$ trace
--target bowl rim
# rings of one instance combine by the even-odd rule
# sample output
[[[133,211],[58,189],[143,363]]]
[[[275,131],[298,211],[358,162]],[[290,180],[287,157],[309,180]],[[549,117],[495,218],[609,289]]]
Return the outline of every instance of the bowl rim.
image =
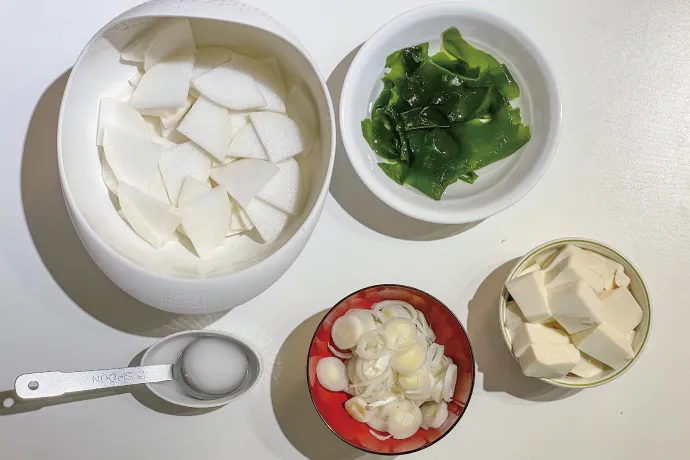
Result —
[[[499,326],[506,345],[512,357],[517,361],[517,357],[513,354],[511,342],[504,324],[508,293],[505,284],[517,276],[515,275],[525,268],[527,262],[535,256],[549,249],[567,244],[586,243],[606,249],[614,253],[628,264],[640,282],[647,305],[647,331],[631,361],[608,377],[589,383],[566,383],[560,379],[538,378],[544,382],[556,386],[573,389],[593,388],[610,382],[626,373],[637,361],[645,348],[649,338],[652,326],[652,303],[648,287],[639,269],[626,257],[619,251],[609,245],[596,240],[580,237],[566,237],[545,242],[529,251],[518,260],[505,279],[500,293],[498,305],[499,311]]]
[[[505,210],[523,198],[536,186],[548,169],[557,151],[562,125],[562,100],[554,72],[543,53],[534,41],[515,25],[490,9],[462,2],[441,2],[414,8],[391,19],[370,36],[358,51],[349,68],[344,81],[340,99],[339,124],[342,142],[352,165],[361,180],[374,195],[390,207],[409,217],[436,224],[458,224],[479,221]],[[348,92],[356,90],[351,82],[358,68],[365,65],[370,51],[379,40],[399,29],[401,23],[411,18],[414,23],[422,13],[432,14],[437,13],[480,15],[516,37],[534,58],[545,79],[546,85],[551,96],[546,103],[554,113],[547,127],[541,161],[534,162],[529,174],[512,194],[503,194],[486,205],[470,210],[431,209],[427,207],[417,206],[410,208],[408,201],[394,192],[382,187],[378,178],[367,175],[366,171],[370,165],[356,147],[353,136],[360,136],[361,132],[352,135],[346,128],[345,121],[348,108],[343,102],[347,100]]]
[[[344,297],[333,305],[325,314],[315,329],[307,349],[306,370],[306,381],[311,401],[313,406],[319,417],[326,427],[341,440],[351,446],[361,451],[377,455],[386,456],[392,456],[405,455],[420,451],[434,445],[454,429],[466,413],[473,393],[476,379],[476,362],[472,346],[469,335],[460,320],[455,314],[446,304],[427,292],[417,288],[403,284],[389,283],[383,283],[365,287],[357,290]],[[336,307],[349,298],[369,289],[395,287],[409,289],[423,294],[433,299],[445,308],[453,317],[460,327],[467,340],[472,364],[471,383],[469,394],[463,410],[459,417],[444,433],[435,440],[421,447],[409,451],[392,453],[382,453],[352,444],[341,436],[327,423],[316,405],[309,381],[309,353],[313,344],[317,334],[326,318],[331,314]]]
[[[71,69],[70,74],[62,96],[57,125],[57,154],[59,178],[63,196],[67,204],[67,210],[80,241],[84,244],[80,231],[86,231],[92,240],[111,260],[115,260],[129,272],[161,282],[175,282],[182,289],[195,287],[202,283],[222,283],[234,277],[242,277],[256,275],[257,270],[267,262],[277,260],[280,254],[288,252],[295,243],[297,235],[311,225],[315,227],[318,222],[328,195],[334,167],[336,138],[337,132],[332,98],[325,80],[318,66],[306,49],[297,41],[288,35],[281,35],[258,25],[239,22],[224,18],[168,14],[138,14],[134,16],[126,16],[137,9],[138,4],[110,21],[97,31],[84,47]],[[67,182],[63,158],[62,135],[67,96],[73,85],[76,73],[95,42],[101,38],[109,30],[125,22],[143,18],[150,19],[180,18],[213,20],[230,24],[237,24],[257,29],[289,44],[305,58],[317,78],[325,98],[331,137],[324,181],[315,202],[304,221],[284,243],[262,260],[255,264],[235,272],[218,276],[206,277],[201,276],[185,278],[162,273],[137,264],[116,251],[97,234],[86,220],[76,203]],[[84,245],[90,256],[92,252]],[[101,269],[100,264],[94,259]],[[286,30],[285,26],[279,23]]]

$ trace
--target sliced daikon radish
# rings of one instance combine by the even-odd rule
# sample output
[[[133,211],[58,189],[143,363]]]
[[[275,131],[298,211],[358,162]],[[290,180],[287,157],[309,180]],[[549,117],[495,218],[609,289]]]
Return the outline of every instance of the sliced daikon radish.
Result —
[[[104,132],[107,125],[116,128],[121,131],[146,139],[150,139],[151,135],[145,120],[137,111],[129,107],[126,103],[114,98],[102,98],[100,102],[98,125],[97,145],[102,147]]]
[[[152,136],[152,141],[160,145],[165,149],[176,147],[179,144],[177,144],[162,137],[158,136]]]
[[[230,226],[230,232],[239,233],[250,230],[255,227],[249,218],[246,213],[241,207],[238,203],[233,200],[232,212]]]
[[[284,101],[286,92],[285,86],[279,66],[275,58],[254,59],[240,54],[234,54],[231,61],[239,68],[251,74],[266,101],[266,105],[261,109],[264,110],[282,113],[286,113],[286,106]]]
[[[383,412],[388,418],[388,432],[392,435],[394,439],[405,439],[411,437],[420,428],[423,417],[420,408],[415,404],[409,401],[400,401],[402,402],[386,405]]]
[[[109,170],[102,170],[102,176],[107,187],[113,194],[117,196],[118,190],[119,182],[113,171],[109,169]]]
[[[243,128],[239,130],[233,138],[227,151],[227,155],[240,158],[250,158],[264,160],[268,160],[268,156],[254,128],[251,124],[246,124]]]
[[[257,196],[264,201],[291,215],[297,215],[301,210],[303,203],[303,188],[301,182],[301,174],[300,167],[296,160],[291,158],[276,164],[279,170],[275,177],[261,190]]]
[[[254,198],[278,172],[279,168],[270,162],[254,159],[243,159],[231,163],[211,171],[211,178],[226,189],[232,198],[238,202],[247,213],[252,221],[258,228],[259,226],[248,209],[249,204]]]
[[[320,359],[316,367],[316,372],[319,383],[326,389],[330,391],[342,391],[347,387],[348,383],[345,366],[338,358],[332,357],[326,357]]]
[[[416,343],[402,353],[398,354],[392,359],[391,364],[392,368],[397,372],[404,375],[414,375],[424,363],[426,358],[426,350],[418,343]]]
[[[158,117],[144,115],[143,117],[146,123],[150,133],[152,141],[154,137],[162,137],[163,131],[160,120]]]
[[[149,114],[160,118],[160,123],[163,129],[165,130],[177,125],[187,113],[196,100],[193,96],[188,96],[184,106],[173,109],[168,109],[140,110],[141,113]]]
[[[196,60],[194,69],[192,73],[192,78],[196,77],[226,63],[230,60],[233,54],[231,50],[227,48],[214,46],[198,48],[195,56]]]
[[[176,144],[180,144],[191,141],[188,137],[178,131],[176,127],[173,127],[163,131],[162,136],[165,139]]]
[[[129,103],[130,107],[137,109],[174,109],[183,107],[187,104],[189,89],[189,82],[194,63],[194,55],[176,55],[162,60],[145,73],[137,87]]]
[[[164,150],[161,155],[159,165],[171,203],[179,206],[178,201],[181,189],[186,176],[190,176],[202,182],[208,179],[211,167],[211,158],[198,145],[193,142],[188,142],[172,148]]]
[[[373,330],[377,328],[376,323],[372,314],[370,310],[366,309],[355,309],[347,311],[346,315],[353,315],[357,317],[360,321],[362,325],[363,332],[368,332]]]
[[[154,179],[152,184],[149,189],[149,195],[156,199],[165,203],[170,204],[171,202],[166,189],[161,172],[159,167],[159,171],[154,175]]]
[[[357,343],[356,353],[359,358],[366,360],[375,360],[384,355],[388,342],[388,337],[384,330],[377,329],[369,332],[363,333]]]
[[[135,87],[131,85],[127,85],[127,87],[125,88],[118,94],[117,99],[123,102],[128,104],[135,90]]]
[[[357,344],[363,332],[363,328],[359,319],[352,315],[344,315],[336,320],[332,326],[331,335],[334,344],[342,350],[354,348]]]
[[[442,396],[444,401],[450,402],[452,398],[454,393],[457,380],[457,367],[454,363],[448,366],[444,379],[443,390]]]
[[[182,226],[186,234],[192,242],[197,253],[202,258],[209,257],[215,250],[223,244],[229,228],[230,216],[230,204],[226,192],[220,188],[210,190],[179,210],[183,214]]]
[[[147,71],[160,62],[172,55],[192,55],[196,53],[196,48],[189,20],[185,18],[181,19],[176,18],[174,19],[166,19],[165,22],[157,26],[146,48],[144,55],[144,69]]]
[[[271,161],[275,163],[283,161],[300,153],[304,150],[305,145],[304,140],[295,122],[286,115],[272,112],[252,112],[249,116],[254,127]]]
[[[287,113],[289,117],[296,121],[305,136],[307,140],[312,140],[318,136],[318,128],[319,128],[315,105],[311,96],[308,90],[304,84],[298,83],[293,86],[290,91],[287,98]]]
[[[192,79],[192,86],[202,95],[220,105],[233,110],[244,110],[261,108],[266,106],[266,101],[253,77],[250,73],[240,68],[232,60]]]
[[[221,162],[225,160],[226,155],[230,142],[230,133],[231,127],[227,109],[209,100],[202,96],[198,98],[176,129],[199,145]]]
[[[229,114],[231,121],[232,128],[231,132],[231,136],[233,139],[236,134],[250,122],[248,115],[250,113],[246,111],[230,111]]]
[[[121,52],[120,56],[123,61],[132,62],[143,63],[144,61],[146,49],[147,49],[152,38],[157,31],[157,27],[159,27],[161,23],[157,23],[138,34],[129,42]]]
[[[422,414],[422,421],[421,428],[425,430],[431,428],[435,429],[440,427],[444,423],[448,416],[447,402],[435,403],[437,402],[427,402],[422,405],[420,409]]]
[[[344,406],[347,413],[355,420],[362,423],[366,423],[366,422],[371,415],[366,409],[367,402],[363,398],[358,396],[350,399],[345,402]]]
[[[389,337],[389,342],[388,347],[393,350],[400,350],[405,349],[415,343],[417,338],[417,331],[416,327],[412,321],[406,318],[394,318],[386,323],[385,330]]]
[[[264,242],[269,243],[275,240],[283,232],[289,221],[290,216],[274,207],[258,199],[255,199],[250,202],[249,206],[244,209],[262,238]],[[251,161],[249,160],[241,160],[244,161]]]
[[[131,86],[136,87],[139,83],[143,77],[144,73],[140,72],[138,72],[132,76],[128,81]]]
[[[120,204],[125,217],[136,233],[154,247],[159,248],[166,244],[177,227],[181,223],[182,218],[173,207],[152,197],[126,182],[121,181],[118,190]]]
[[[161,146],[150,140],[135,136],[112,127],[106,127],[105,132],[103,146],[106,158],[116,177],[121,181],[125,181],[137,188],[148,191],[157,173],[159,160],[162,150]]]
[[[179,207],[182,207],[186,206],[196,199],[207,193],[211,188],[205,181],[201,181],[190,176],[186,176],[184,179],[177,202]]]

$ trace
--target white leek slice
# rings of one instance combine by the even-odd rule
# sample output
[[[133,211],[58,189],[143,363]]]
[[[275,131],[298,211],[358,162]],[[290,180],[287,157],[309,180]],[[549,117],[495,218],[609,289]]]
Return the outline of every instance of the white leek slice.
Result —
[[[396,439],[405,439],[411,437],[420,428],[423,418],[420,408],[415,404],[409,401],[403,401],[398,404],[390,404],[384,408],[384,413],[388,418],[388,432]]]
[[[355,420],[362,423],[366,423],[366,422],[371,415],[366,408],[367,404],[365,400],[361,397],[357,396],[352,398],[345,402],[344,406],[347,413]]]
[[[345,366],[342,361],[334,357],[326,357],[320,359],[316,367],[316,372],[319,383],[326,389],[330,391],[341,391],[348,387],[348,383]]]
[[[421,428],[426,429],[432,428],[435,429],[440,427],[444,423],[448,416],[447,402],[427,402],[421,406],[422,420]]]
[[[389,339],[388,347],[393,350],[402,350],[416,342],[417,335],[417,331],[416,327],[412,321],[406,318],[397,317],[387,322],[385,326],[385,330],[388,335]]]
[[[414,345],[402,353],[398,354],[392,359],[391,364],[392,368],[397,372],[404,375],[414,375],[423,365],[426,359],[426,349],[416,342]]]
[[[352,309],[347,312],[346,315],[352,315],[357,317],[360,321],[362,325],[363,332],[368,332],[373,330],[377,328],[375,320],[370,310],[366,309]]]
[[[357,342],[356,353],[358,357],[367,360],[374,360],[379,358],[383,355],[388,344],[388,338],[383,330],[378,329],[367,333],[363,333]]]
[[[445,374],[443,388],[443,392],[442,396],[444,401],[450,402],[452,398],[454,393],[457,380],[457,366],[454,364],[450,364],[447,369]]]
[[[331,331],[331,336],[334,344],[342,350],[354,348],[357,344],[363,332],[363,328],[359,319],[352,315],[344,315],[336,320],[333,325]]]
[[[344,353],[339,351],[329,343],[327,344],[328,348],[334,355],[335,356],[341,359],[349,359],[353,358],[353,354],[351,353]]]

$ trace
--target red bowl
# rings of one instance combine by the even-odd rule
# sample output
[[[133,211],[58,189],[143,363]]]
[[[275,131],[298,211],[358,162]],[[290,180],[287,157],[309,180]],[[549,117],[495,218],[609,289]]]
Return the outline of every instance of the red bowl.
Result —
[[[473,354],[466,331],[455,315],[439,300],[424,292],[414,288],[398,285],[378,285],[360,290],[342,300],[326,314],[316,330],[309,349],[307,364],[307,378],[311,397],[318,414],[331,431],[344,441],[354,447],[369,453],[384,455],[398,455],[410,453],[423,449],[435,443],[445,436],[457,423],[462,416],[469,402],[473,389],[475,377],[475,366]],[[389,439],[385,441],[381,441],[372,436],[368,425],[354,420],[345,412],[344,403],[350,397],[345,392],[330,392],[319,384],[316,375],[316,366],[319,360],[324,357],[334,356],[328,348],[333,323],[348,311],[354,309],[369,309],[374,304],[384,300],[399,300],[408,302],[424,314],[429,325],[436,334],[436,342],[445,346],[445,354],[451,358],[458,367],[458,377],[452,400],[448,405],[449,417],[439,429],[419,430],[412,437],[402,440]]]

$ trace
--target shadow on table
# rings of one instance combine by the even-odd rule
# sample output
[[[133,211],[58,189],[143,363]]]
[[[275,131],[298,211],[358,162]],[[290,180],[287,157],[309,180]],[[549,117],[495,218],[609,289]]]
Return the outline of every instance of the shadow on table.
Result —
[[[352,217],[363,225],[377,232],[394,238],[415,241],[428,241],[445,239],[468,230],[479,224],[482,221],[459,225],[446,225],[423,222],[406,216],[389,207],[375,196],[360,179],[349,160],[342,141],[339,125],[340,97],[345,77],[352,61],[362,45],[360,45],[351,52],[341,61],[328,78],[327,84],[333,101],[337,126],[336,151],[333,177],[330,187],[330,192],[343,209]]]
[[[163,312],[143,304],[122,291],[105,276],[92,260],[78,238],[71,221],[65,204],[59,178],[57,158],[57,137],[58,115],[62,97],[69,75],[68,70],[48,87],[40,99],[35,109],[26,135],[21,174],[21,188],[24,211],[28,228],[39,256],[50,274],[60,287],[77,305],[94,318],[116,329],[132,334],[143,336],[160,337],[182,330],[203,328],[219,319],[224,313],[188,316]]]
[[[281,430],[292,445],[306,457],[312,460],[347,460],[380,458],[380,456],[365,453],[350,446],[333,434],[321,419],[313,405],[309,392],[306,376],[306,367],[307,353],[315,330],[327,311],[325,310],[314,315],[303,322],[290,334],[280,348],[273,367],[271,382],[271,401],[275,415]]]
[[[557,387],[547,384],[538,379],[524,376],[519,365],[513,357],[506,345],[500,328],[498,303],[503,284],[508,274],[518,261],[517,258],[503,264],[495,270],[482,282],[468,306],[468,332],[479,371],[483,373],[483,380],[484,390],[491,392],[504,392],[525,400],[538,401],[552,401],[567,398],[581,391]]]
[[[199,409],[177,406],[159,398],[144,385],[112,388],[43,399],[31,400],[23,400],[18,398],[14,390],[0,391],[0,417],[38,410],[47,407],[129,393],[140,403],[150,409],[166,415],[185,416],[191,416],[200,415],[215,411],[221,407],[203,409]],[[133,358],[128,367],[139,366],[145,349]]]

